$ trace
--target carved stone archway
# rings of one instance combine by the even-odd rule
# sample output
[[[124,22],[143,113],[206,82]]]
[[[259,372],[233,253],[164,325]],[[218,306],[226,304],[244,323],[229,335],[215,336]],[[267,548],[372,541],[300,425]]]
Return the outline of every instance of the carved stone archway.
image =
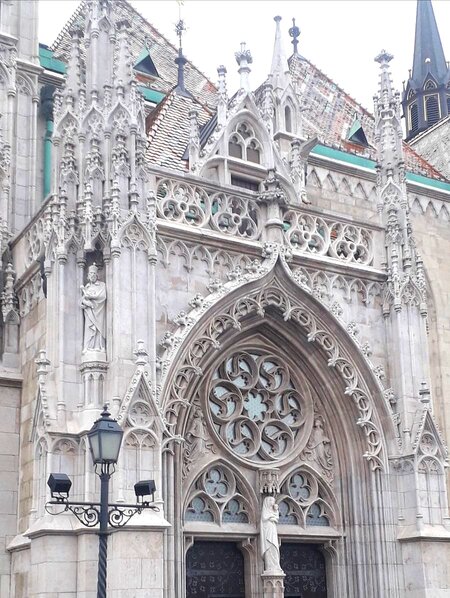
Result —
[[[396,587],[388,564],[395,556],[387,553],[385,538],[392,533],[389,496],[386,476],[387,446],[395,441],[395,435],[379,384],[351,336],[344,330],[334,317],[299,287],[287,274],[283,266],[278,264],[265,275],[225,294],[206,309],[185,315],[183,330],[179,337],[174,336],[165,357],[172,356],[166,362],[161,395],[161,406],[168,424],[176,434],[186,435],[190,418],[195,416],[195,399],[205,377],[210,375],[214,362],[232,346],[239,347],[260,335],[259,346],[270,342],[277,344],[291,355],[301,356],[316,385],[328,379],[330,413],[334,414],[333,426],[342,433],[339,452],[344,480],[342,485],[343,505],[347,517],[346,540],[337,540],[335,566],[338,562],[345,567],[333,567],[331,597],[350,591],[350,595],[366,595],[374,598]],[[184,563],[182,514],[178,505],[183,504],[183,490],[180,486],[183,476],[183,447],[177,447],[173,453],[165,456],[166,477],[169,481],[165,493],[167,497],[172,496],[167,514],[173,525],[173,535],[168,542],[167,549],[182,572]],[[182,590],[182,575],[173,594],[178,595]],[[371,578],[371,590],[362,584],[364,578]],[[216,443],[220,457],[224,457],[224,446]]]

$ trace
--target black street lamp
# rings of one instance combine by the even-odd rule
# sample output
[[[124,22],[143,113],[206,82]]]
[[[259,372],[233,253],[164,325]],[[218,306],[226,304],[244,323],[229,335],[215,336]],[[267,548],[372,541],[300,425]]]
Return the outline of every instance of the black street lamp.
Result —
[[[153,500],[156,488],[153,480],[141,481],[135,484],[136,504],[109,504],[109,480],[114,472],[118,459],[123,435],[123,431],[117,421],[111,418],[105,404],[104,411],[88,433],[88,439],[96,473],[101,479],[100,503],[82,502],[69,502],[69,494],[72,483],[68,476],[63,473],[51,473],[47,482],[51,492],[52,500],[46,503],[46,509],[49,514],[56,515],[70,510],[85,527],[95,527],[99,522],[99,546],[97,598],[106,598],[107,576],[107,543],[109,532],[108,523],[113,527],[123,527],[136,513],[140,513],[145,509],[159,510],[143,498],[151,496]],[[65,510],[55,513],[48,509],[48,505],[63,505]]]

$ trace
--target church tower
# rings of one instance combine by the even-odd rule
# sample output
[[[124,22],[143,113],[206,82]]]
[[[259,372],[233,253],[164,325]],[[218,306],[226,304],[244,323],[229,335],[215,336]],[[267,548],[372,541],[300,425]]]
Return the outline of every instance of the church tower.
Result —
[[[437,122],[448,115],[450,111],[450,72],[445,57],[432,5],[431,0],[417,0],[417,6],[413,69],[409,73],[409,78],[402,99],[403,112],[406,120],[406,137],[408,141]]]

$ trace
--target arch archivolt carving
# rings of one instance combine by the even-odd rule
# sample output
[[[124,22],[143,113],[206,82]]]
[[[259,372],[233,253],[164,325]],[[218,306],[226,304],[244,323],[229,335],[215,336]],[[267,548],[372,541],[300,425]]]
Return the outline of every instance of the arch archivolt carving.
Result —
[[[248,272],[220,287],[207,298],[198,297],[191,303],[193,309],[174,334],[166,333],[162,344],[166,349],[160,361],[160,384],[161,404],[167,424],[177,433],[181,433],[192,396],[198,386],[206,362],[215,351],[223,349],[223,340],[243,328],[244,321],[251,317],[265,318],[272,311],[278,312],[286,322],[291,322],[296,326],[308,343],[314,343],[325,356],[328,366],[336,371],[345,386],[344,393],[356,408],[358,415],[356,423],[364,433],[366,445],[364,456],[370,463],[373,470],[384,468],[385,462],[384,438],[371,392],[361,374],[356,360],[349,354],[348,341],[352,345],[350,350],[358,354],[360,361],[368,361],[345,330],[340,330],[315,313],[321,313],[311,305],[312,299],[304,300],[298,288],[286,274],[287,266],[274,268],[280,251],[277,247],[266,246],[265,251],[267,258],[256,272]],[[380,382],[369,374],[370,381],[380,396],[380,408],[386,410]],[[231,292],[242,286],[245,293]],[[328,313],[328,321],[332,316]]]

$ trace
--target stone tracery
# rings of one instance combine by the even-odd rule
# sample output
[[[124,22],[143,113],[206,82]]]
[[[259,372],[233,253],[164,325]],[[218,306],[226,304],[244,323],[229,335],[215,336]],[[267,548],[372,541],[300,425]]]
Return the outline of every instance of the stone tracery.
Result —
[[[255,463],[279,461],[289,455],[309,433],[312,422],[312,400],[308,387],[304,384],[297,386],[292,379],[292,374],[283,359],[261,349],[251,349],[230,353],[214,372],[209,391],[209,413],[212,423],[223,443],[236,454],[245,460]]]

